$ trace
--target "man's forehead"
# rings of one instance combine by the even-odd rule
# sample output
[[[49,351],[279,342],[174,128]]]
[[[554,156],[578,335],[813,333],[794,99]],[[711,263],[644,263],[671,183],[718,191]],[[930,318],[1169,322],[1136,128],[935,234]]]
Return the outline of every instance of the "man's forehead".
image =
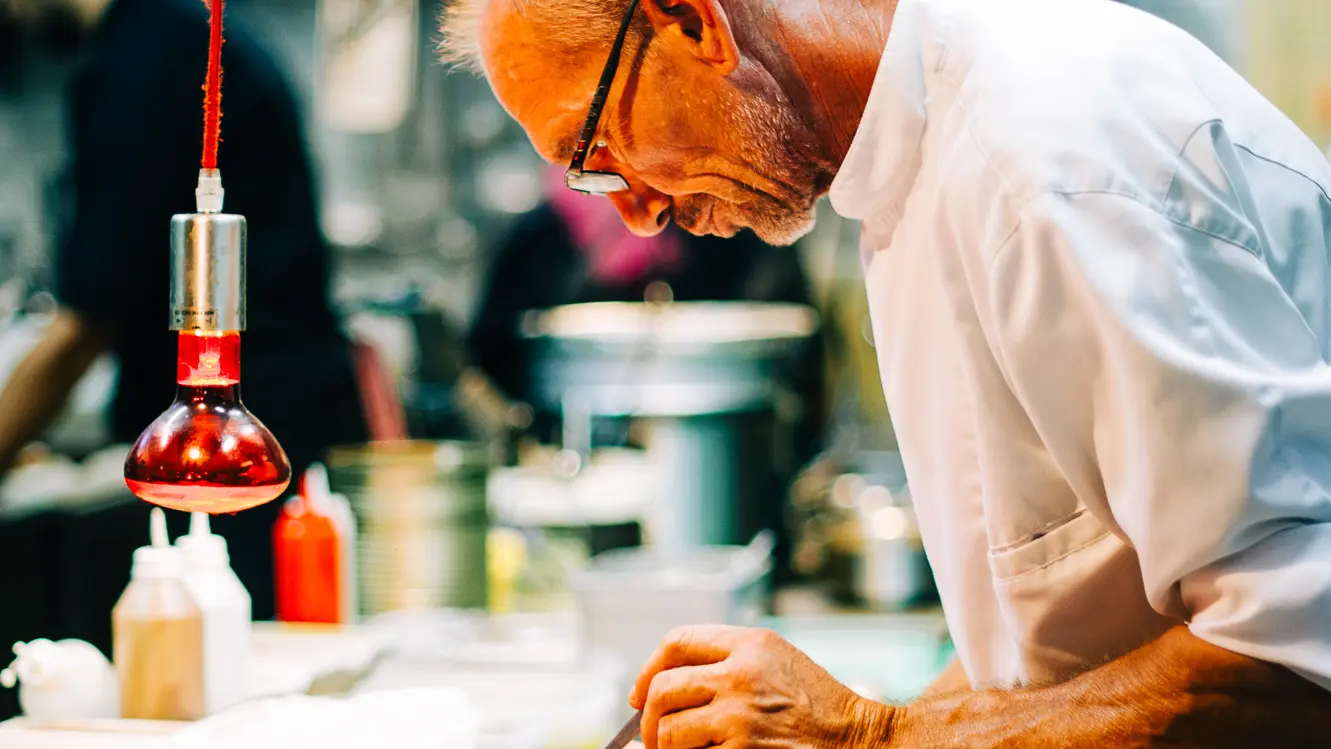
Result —
[[[483,41],[484,67],[494,92],[503,106],[525,129],[542,156],[555,161],[568,161],[574,152],[580,127],[589,107],[599,71],[589,61],[564,61],[556,45],[542,44],[533,26],[520,20],[512,22],[496,19],[487,30],[489,37]],[[510,0],[495,0],[506,4]]]
[[[521,125],[544,158],[557,161],[570,159],[576,147],[578,134],[590,105],[591,93],[583,94],[583,87],[571,83],[567,77],[551,75],[548,66],[520,66],[492,79],[494,92],[506,111]]]

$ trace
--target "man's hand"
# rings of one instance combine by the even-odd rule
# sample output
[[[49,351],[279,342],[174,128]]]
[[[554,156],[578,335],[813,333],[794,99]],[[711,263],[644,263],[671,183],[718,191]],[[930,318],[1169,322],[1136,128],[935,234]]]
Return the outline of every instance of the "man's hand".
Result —
[[[1007,690],[965,690],[928,697],[900,709],[860,699],[787,642],[771,632],[702,625],[678,630],[667,638],[640,675],[630,701],[643,710],[642,733],[646,749],[694,749],[704,747],[806,749],[839,747],[937,749],[960,747],[1051,749],[1077,746],[1130,749],[1166,746],[1187,749],[1238,749],[1256,746],[1323,747],[1331,733],[1331,693],[1285,669],[1227,651],[1198,639],[1181,626],[1133,652],[1060,684]]]
[[[887,733],[894,709],[859,697],[789,643],[771,631],[718,626],[683,627],[669,634],[640,674],[629,702],[643,711],[642,736],[646,749],[698,749],[715,746],[737,749],[776,747],[783,749],[827,749],[859,746],[872,737],[877,744]]]

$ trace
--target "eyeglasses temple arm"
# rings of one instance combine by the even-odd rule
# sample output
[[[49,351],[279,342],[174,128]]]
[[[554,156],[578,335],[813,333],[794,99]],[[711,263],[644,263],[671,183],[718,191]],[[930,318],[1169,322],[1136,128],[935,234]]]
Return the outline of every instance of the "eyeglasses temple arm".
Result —
[[[594,95],[571,162],[570,171],[581,172],[593,138],[620,61],[623,45],[639,0],[630,0]]]

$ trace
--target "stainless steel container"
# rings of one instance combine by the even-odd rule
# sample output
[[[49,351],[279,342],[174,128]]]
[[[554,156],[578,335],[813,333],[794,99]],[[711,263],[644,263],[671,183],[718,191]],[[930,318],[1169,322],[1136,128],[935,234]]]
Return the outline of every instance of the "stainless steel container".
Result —
[[[842,597],[862,603],[875,610],[901,610],[921,603],[932,590],[932,576],[911,504],[879,487],[870,487],[860,499],[854,515],[845,521],[845,532],[834,535],[831,551],[834,569],[839,563],[843,576],[834,581],[842,587]]]
[[[792,505],[797,567],[803,572],[821,578],[833,599],[878,610],[895,611],[931,601],[935,591],[932,573],[925,554],[906,478],[898,452],[861,452],[846,462],[826,457],[809,468],[794,487]]]
[[[485,491],[491,462],[486,445],[453,442],[401,441],[335,449],[329,454],[328,466],[333,490],[348,497],[358,522],[358,574],[362,614],[371,615],[392,611],[447,608],[476,609],[487,606],[486,568],[488,523]]]
[[[644,663],[670,629],[691,624],[728,624],[752,627],[760,623],[768,608],[773,536],[765,530],[748,547],[724,546],[694,548],[684,559],[665,558],[659,550],[641,549],[614,550],[594,557],[588,569],[572,577],[583,621],[585,642],[589,647],[610,652],[623,659],[633,671]]]

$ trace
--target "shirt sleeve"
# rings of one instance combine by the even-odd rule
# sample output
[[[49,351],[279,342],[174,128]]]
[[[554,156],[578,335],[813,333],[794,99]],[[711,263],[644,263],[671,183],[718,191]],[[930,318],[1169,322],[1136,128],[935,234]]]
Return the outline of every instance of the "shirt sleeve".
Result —
[[[1187,621],[1193,634],[1222,648],[1288,667],[1331,690],[1331,382],[1324,325],[1326,290],[1316,291],[1313,305],[1294,301],[1256,250],[1166,217],[1151,207],[1119,194],[1044,195],[1027,206],[1014,233],[991,262],[988,290],[993,322],[988,334],[1011,387],[1058,466],[1087,505],[1136,549],[1152,607]],[[1324,243],[1309,241],[1308,251],[1324,251]],[[1322,283],[1326,280],[1303,278],[1292,283]]]

